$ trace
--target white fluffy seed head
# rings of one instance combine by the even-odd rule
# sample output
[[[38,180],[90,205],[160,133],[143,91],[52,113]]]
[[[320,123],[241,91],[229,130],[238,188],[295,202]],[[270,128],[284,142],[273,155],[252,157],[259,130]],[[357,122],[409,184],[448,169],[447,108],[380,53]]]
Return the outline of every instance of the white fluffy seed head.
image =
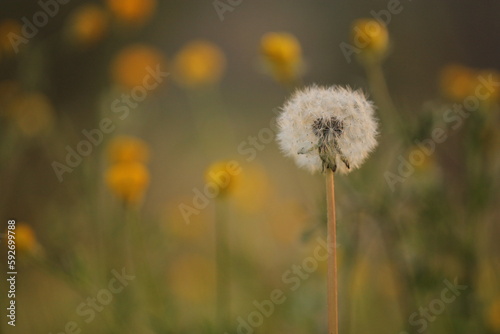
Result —
[[[359,167],[376,146],[377,124],[374,114],[374,108],[372,103],[368,101],[363,92],[337,86],[331,87],[323,87],[313,86],[296,92],[285,104],[277,120],[279,129],[277,137],[278,142],[284,154],[293,158],[299,167],[305,168],[314,173],[329,168],[342,174],[346,174]]]

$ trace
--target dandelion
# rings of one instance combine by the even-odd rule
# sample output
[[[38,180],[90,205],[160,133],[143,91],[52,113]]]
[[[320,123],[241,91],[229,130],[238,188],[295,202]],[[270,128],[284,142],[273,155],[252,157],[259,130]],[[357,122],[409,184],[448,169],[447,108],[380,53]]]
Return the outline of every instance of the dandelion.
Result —
[[[180,85],[190,88],[214,84],[219,81],[224,71],[225,65],[225,57],[222,51],[215,45],[207,41],[198,40],[191,42],[182,48],[180,52],[176,56],[174,62],[174,77]]]
[[[299,167],[303,167],[313,172],[321,171],[327,173],[328,242],[332,247],[332,253],[328,259],[328,323],[329,333],[338,333],[338,317],[336,227],[334,190],[334,173],[338,171],[343,174],[347,174],[361,165],[376,145],[377,123],[374,117],[374,109],[372,103],[367,100],[363,93],[346,88],[337,87],[325,88],[314,86],[297,92],[286,102],[278,119],[279,130],[277,139],[284,154],[293,158]]]
[[[34,137],[45,133],[50,130],[53,125],[54,119],[55,118],[52,104],[46,96],[40,93],[33,93],[17,97],[12,103],[9,113],[17,127],[24,136],[29,137]]]
[[[452,64],[444,67],[441,71],[439,77],[439,83],[442,94],[453,101],[461,102],[470,95],[474,94],[476,74],[474,70],[458,64]]]
[[[492,302],[488,308],[487,311],[486,315],[487,321],[490,327],[495,331],[500,331],[500,298],[498,298]]]
[[[223,197],[234,190],[235,186],[237,183],[237,174],[230,161],[219,161],[210,165],[207,169],[205,173],[205,181],[212,184],[216,186],[217,188],[218,195]]]
[[[155,9],[157,4],[157,0],[107,0],[107,4],[112,13],[122,22],[133,25],[140,25],[147,21],[153,13]]]
[[[111,191],[126,204],[138,204],[143,197],[145,190],[149,184],[150,177],[148,169],[143,164],[136,162],[131,162],[129,163],[118,163],[109,167],[106,174],[106,182]]]
[[[389,36],[386,26],[374,19],[358,19],[353,22],[351,36],[354,44],[359,50],[358,57],[363,62],[377,62],[383,59],[387,53],[389,42]]]
[[[101,7],[91,4],[87,4],[77,9],[70,18],[68,25],[69,36],[71,40],[85,46],[93,44],[101,40],[104,36],[106,32],[108,24],[108,18],[106,12]]]
[[[15,42],[22,36],[22,26],[17,20],[7,19],[0,22],[0,56],[5,55],[13,55],[17,50],[13,46],[18,43]]]
[[[458,64],[451,64],[444,67],[439,74],[439,85],[442,95],[453,101],[461,103],[470,96],[477,96],[478,88],[484,85],[479,78],[488,78],[493,82],[498,82],[500,74],[494,70],[477,70]],[[493,89],[488,91],[487,97],[480,99],[486,102],[491,102],[497,99],[499,95],[498,89]]]
[[[211,184],[216,186],[218,195],[215,204],[215,244],[216,286],[216,327],[222,332],[228,329],[230,314],[230,267],[229,228],[227,212],[227,195],[234,189],[236,181],[236,177],[239,173],[241,167],[235,168],[235,164],[230,161],[220,161],[212,164],[206,171],[205,176],[207,184]]]
[[[24,253],[34,253],[39,247],[36,238],[35,233],[30,225],[22,222],[16,224],[15,234],[16,248],[19,252]]]
[[[159,66],[160,70],[165,68],[165,58],[161,52],[150,46],[142,44],[134,44],[125,48],[115,57],[111,66],[111,71],[112,77],[116,83],[127,89],[132,89],[138,86],[143,86],[145,78],[150,75],[148,71],[154,70]]]
[[[376,146],[377,124],[374,117],[374,109],[372,103],[368,101],[362,92],[339,87],[325,88],[314,86],[297,92],[292,97],[285,105],[278,119],[279,132],[277,138],[284,154],[293,158],[299,167],[303,167],[312,172],[331,170],[346,174],[359,167]]]
[[[108,158],[111,163],[129,163],[133,162],[146,163],[149,159],[149,154],[150,154],[148,145],[142,139],[130,136],[119,136],[114,138],[108,148]]]
[[[303,69],[302,52],[301,46],[296,37],[288,33],[282,33],[272,32],[264,35],[261,40],[261,53],[264,59],[266,65],[275,79],[280,83],[289,84],[296,82],[299,78]]]
[[[269,200],[272,190],[270,179],[265,169],[261,165],[252,165],[246,166],[238,176],[234,177],[236,186],[232,192],[232,197],[234,200],[234,204],[241,210],[249,213],[258,211],[265,207]]]

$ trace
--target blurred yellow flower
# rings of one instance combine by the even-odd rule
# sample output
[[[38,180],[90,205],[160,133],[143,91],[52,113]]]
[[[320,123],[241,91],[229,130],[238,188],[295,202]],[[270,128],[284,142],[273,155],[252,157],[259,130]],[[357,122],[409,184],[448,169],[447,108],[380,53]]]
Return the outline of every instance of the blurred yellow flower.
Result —
[[[148,162],[150,153],[149,148],[146,142],[139,138],[134,137],[130,136],[118,136],[113,139],[110,144],[108,148],[108,160],[112,163],[128,163],[133,162],[144,163]]]
[[[146,22],[151,16],[156,8],[157,4],[157,0],[107,0],[108,6],[113,14],[121,21],[128,24],[136,25],[140,25]]]
[[[462,65],[454,64],[444,67],[440,73],[440,88],[444,96],[454,101],[461,102],[469,96],[474,94],[474,90],[477,84],[475,71]]]
[[[16,223],[15,234],[15,241],[16,249],[20,252],[30,253],[34,253],[38,248],[38,244],[36,238],[35,233],[31,227],[32,226],[22,222]]]
[[[487,322],[491,328],[497,332],[500,332],[500,298],[495,299],[490,305],[487,310],[486,319],[487,317]]]
[[[389,35],[386,26],[374,19],[358,19],[353,22],[352,27],[351,36],[354,46],[360,50],[358,56],[362,62],[376,62],[381,60],[387,53],[389,42]]]
[[[272,189],[268,175],[266,171],[262,166],[253,164],[255,165],[249,165],[244,167],[240,175],[238,175],[237,187],[234,188],[233,195],[236,206],[240,209],[247,212],[255,212],[263,209],[263,208],[268,201],[272,191]]]
[[[427,148],[418,146],[419,145],[415,145],[410,148],[408,156],[413,166],[419,171],[423,172],[427,171],[432,168],[435,162],[433,154],[429,152]]]
[[[119,163],[111,165],[108,169],[106,175],[106,182],[111,191],[119,198],[128,204],[137,204],[142,198],[146,189],[149,184],[150,178],[149,172],[145,165],[137,162],[130,162],[128,163]]]
[[[205,172],[205,181],[218,189],[218,196],[224,196],[231,192],[235,189],[235,186],[238,182],[238,177],[241,171],[241,167],[234,161],[218,161],[209,166]]]
[[[283,33],[271,32],[266,34],[262,37],[260,46],[262,55],[267,66],[273,76],[278,82],[288,84],[293,83],[299,79],[302,69],[303,62],[302,57],[302,50],[299,42],[296,37],[288,33]]]
[[[476,77],[476,84],[474,88],[474,95],[478,95],[476,90],[478,86],[484,87],[491,95],[487,97],[487,102],[497,101],[500,95],[500,90],[498,86],[492,87],[485,87],[484,81],[500,82],[500,73],[495,70],[480,70]],[[480,91],[484,94],[484,89]],[[480,80],[481,77],[485,81]]]
[[[14,44],[10,41],[13,37],[17,42],[17,37],[23,38],[22,31],[21,32],[22,26],[18,21],[10,19],[0,21],[0,55],[13,55],[16,51]],[[21,43],[18,47],[20,47],[25,43]],[[18,35],[15,38],[12,34]],[[9,36],[12,35],[10,39]]]
[[[152,47],[141,44],[135,44],[127,47],[120,51],[113,61],[111,67],[111,74],[115,82],[123,86],[127,89],[132,89],[135,87],[144,85],[144,80],[149,74],[150,76],[148,69],[154,71],[159,66],[160,69],[164,70],[166,61],[162,53]]]
[[[18,97],[12,102],[9,114],[12,118],[22,134],[28,137],[31,137],[39,135],[51,129],[54,122],[54,111],[52,105],[47,97],[41,93],[33,93],[26,95],[22,95]]]
[[[195,254],[186,254],[176,257],[171,264],[167,276],[172,293],[179,299],[185,301],[193,303],[206,302],[213,299],[213,293],[215,285],[215,271],[213,262],[203,256]]]
[[[68,27],[70,40],[85,46],[90,45],[99,41],[104,37],[108,27],[108,17],[105,11],[99,6],[92,4],[87,4],[78,8],[69,19]]]
[[[210,42],[206,41],[198,40],[189,43],[182,48],[176,56],[174,62],[174,78],[178,81],[180,85],[192,88],[193,87],[217,83],[220,79],[225,68],[225,57],[223,53],[217,46]]]

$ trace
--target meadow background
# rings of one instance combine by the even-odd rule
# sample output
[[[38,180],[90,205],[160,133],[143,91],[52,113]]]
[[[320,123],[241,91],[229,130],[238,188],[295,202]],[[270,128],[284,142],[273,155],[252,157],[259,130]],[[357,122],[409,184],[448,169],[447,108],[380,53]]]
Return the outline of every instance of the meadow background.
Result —
[[[58,11],[15,48],[8,36],[22,36],[23,16],[33,23],[33,16],[43,10],[40,3],[0,0],[0,230],[5,233],[9,219],[17,220],[17,327],[6,325],[7,289],[2,275],[0,333],[224,333],[326,333],[326,262],[317,256],[326,229],[324,177],[299,170],[291,160],[282,156],[274,140],[276,112],[294,90],[308,84],[345,85],[364,90],[377,106],[380,122],[379,147],[360,170],[336,178],[341,333],[500,333],[499,173],[500,169],[499,73],[500,2],[492,1],[315,1],[195,1],[127,0],[54,2]],[[340,46],[344,43],[354,46],[352,27],[362,27],[359,18],[375,19],[373,13],[390,13],[380,35],[367,35],[366,48],[357,45],[360,55],[346,58]],[[217,321],[217,271],[226,277],[230,313],[222,326]],[[91,150],[58,178],[53,162],[67,165],[68,148]],[[205,201],[192,202],[215,181],[211,172],[230,177],[230,181]],[[163,72],[154,88],[139,90],[158,67]],[[4,234],[0,243],[2,273],[7,272],[7,241]],[[135,278],[121,282],[124,289],[111,291],[122,272]],[[216,230],[225,225],[227,243],[216,243]],[[417,144],[437,137],[441,138],[430,151]],[[287,33],[266,45],[262,37],[274,32]],[[95,134],[96,145],[80,144],[87,139],[83,130]],[[126,102],[124,94],[147,92]],[[262,310],[262,301],[273,300],[272,307]]]

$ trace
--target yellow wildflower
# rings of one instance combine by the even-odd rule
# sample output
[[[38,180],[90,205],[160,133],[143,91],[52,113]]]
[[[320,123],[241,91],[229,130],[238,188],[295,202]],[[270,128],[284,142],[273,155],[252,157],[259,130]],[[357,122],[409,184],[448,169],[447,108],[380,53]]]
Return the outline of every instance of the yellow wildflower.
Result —
[[[39,135],[47,131],[52,127],[54,119],[54,111],[52,105],[47,97],[40,93],[33,93],[31,94],[19,97],[12,102],[10,112],[9,110],[10,115],[21,132],[24,135],[28,137]]]
[[[191,42],[182,48],[175,58],[174,63],[174,70],[175,78],[182,86],[192,87],[213,84],[219,81],[225,68],[225,57],[222,51],[215,45],[207,41],[198,40]]]
[[[99,6],[91,4],[86,4],[78,9],[70,18],[69,25],[69,34],[71,39],[83,45],[89,45],[99,41],[103,38],[106,32],[108,24],[108,18],[106,12]]]
[[[108,158],[111,163],[128,163],[133,162],[146,163],[149,159],[149,148],[146,142],[139,138],[128,136],[119,136],[114,138],[108,148]]]
[[[15,241],[16,249],[20,252],[30,253],[34,253],[38,248],[38,244],[36,238],[35,233],[31,227],[32,226],[22,222],[16,223],[15,234]]]
[[[495,331],[499,331],[500,333],[500,298],[498,298],[492,302],[489,307],[487,311],[487,322],[491,328]]]
[[[136,44],[127,47],[120,52],[115,58],[111,66],[111,73],[115,82],[123,86],[127,89],[132,89],[138,86],[143,86],[145,78],[151,74],[148,71],[154,71],[159,66],[160,70],[165,70],[165,58],[161,52],[149,46],[140,44]]]
[[[157,2],[156,0],[107,0],[107,4],[113,14],[121,21],[128,24],[136,25],[140,25],[146,22],[151,16],[156,8]]]
[[[205,173],[205,181],[213,187],[217,189],[218,195],[223,196],[227,195],[230,191],[234,190],[238,175],[241,173],[241,168],[239,164],[235,161],[220,161],[216,162],[209,166]]]
[[[374,19],[358,19],[353,22],[351,36],[354,46],[360,50],[358,56],[362,62],[376,62],[382,60],[387,53],[389,42],[389,35],[386,26]]]
[[[24,38],[21,31],[22,27],[18,21],[10,19],[7,19],[0,22],[0,55],[4,54],[7,55],[11,55],[15,53],[17,47],[23,47],[24,43],[17,44],[18,39]],[[13,46],[16,45],[16,47]]]
[[[256,165],[250,165],[245,167],[241,174],[238,177],[238,186],[234,188],[234,199],[237,207],[247,212],[255,212],[261,210],[267,202],[272,191],[269,178],[266,171],[262,166]]]
[[[288,33],[282,33],[272,32],[264,35],[261,40],[261,53],[272,74],[277,81],[288,84],[296,81],[300,76],[302,68],[302,51],[301,46],[296,37]]]
[[[128,204],[137,204],[141,200],[148,185],[149,185],[150,177],[148,169],[142,164],[137,162],[132,162],[128,163],[118,163],[109,167],[106,174],[106,182],[111,191],[119,198]]]
[[[456,64],[445,66],[440,74],[440,87],[443,94],[447,97],[454,101],[461,102],[466,98],[474,93],[474,89],[476,85],[476,72],[473,70],[464,66]]]

